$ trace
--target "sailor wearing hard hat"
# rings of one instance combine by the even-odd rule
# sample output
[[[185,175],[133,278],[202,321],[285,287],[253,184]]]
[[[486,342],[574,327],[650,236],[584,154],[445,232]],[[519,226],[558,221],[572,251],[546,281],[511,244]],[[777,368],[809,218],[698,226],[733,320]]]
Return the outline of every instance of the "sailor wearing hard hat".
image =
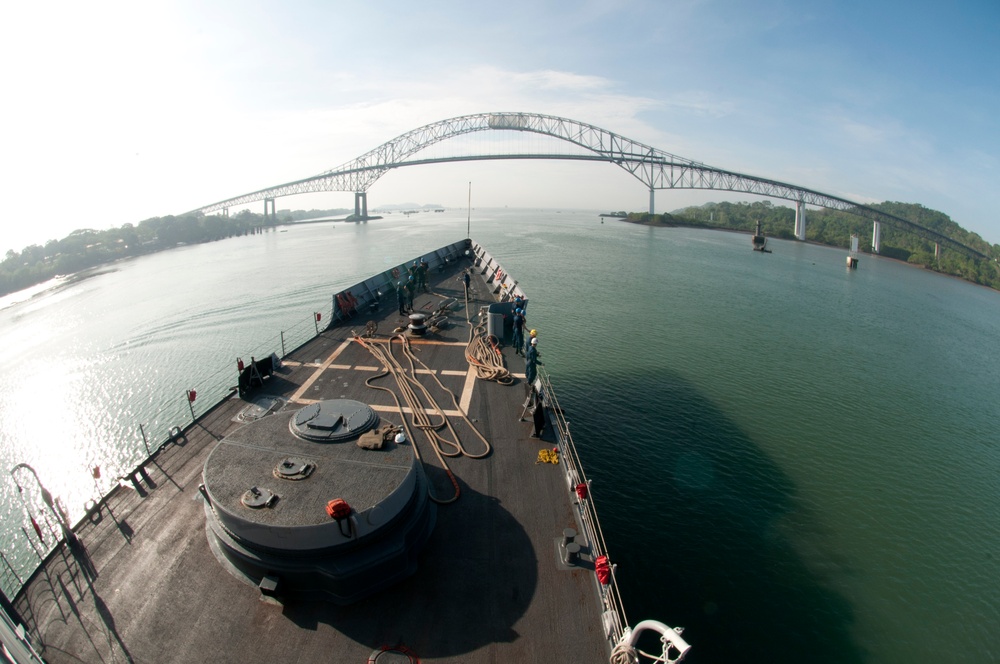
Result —
[[[531,340],[537,337],[537,330],[531,329],[528,337],[525,341],[525,346],[524,348],[526,354],[531,344]]]

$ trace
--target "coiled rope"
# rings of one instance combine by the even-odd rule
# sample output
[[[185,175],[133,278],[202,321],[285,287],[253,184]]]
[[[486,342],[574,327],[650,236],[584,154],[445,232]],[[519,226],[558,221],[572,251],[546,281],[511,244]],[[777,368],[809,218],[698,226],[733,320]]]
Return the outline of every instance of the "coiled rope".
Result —
[[[466,296],[466,303],[467,321],[470,326],[469,340],[466,349],[466,359],[476,370],[477,378],[484,380],[492,380],[503,385],[513,385],[514,379],[504,364],[503,357],[495,338],[486,334],[486,323],[482,322],[473,325],[468,316],[468,296]],[[486,317],[487,307],[481,307],[478,317],[483,321]]]
[[[454,502],[460,495],[460,487],[444,457],[465,456],[474,459],[486,457],[491,451],[491,446],[459,407],[457,398],[453,392],[443,385],[437,375],[415,356],[405,335],[398,334],[384,342],[365,340],[356,334],[353,339],[369,351],[383,366],[383,371],[365,381],[370,388],[389,392],[403,421],[409,440],[413,442],[415,452],[419,460],[424,463],[411,428],[421,431],[430,443],[441,465],[447,474],[455,490],[454,495],[448,499],[437,498],[429,488],[429,497],[440,505]],[[450,395],[456,411],[482,443],[484,450],[480,453],[474,454],[465,449],[458,434],[443,410],[424,385],[416,378],[418,366],[429,374],[441,389]],[[374,380],[390,375],[395,379],[396,386],[411,414],[411,420],[407,422],[404,407],[395,391],[390,388],[372,384]],[[395,356],[392,349],[393,341],[398,341],[410,367],[408,371]],[[434,419],[427,411],[433,411]]]
[[[465,292],[465,303],[466,319],[470,329],[469,338],[465,352],[467,362],[476,369],[477,378],[485,380],[494,380],[500,384],[507,385],[513,384],[514,380],[503,363],[503,357],[495,340],[487,335],[485,321],[473,325],[469,313],[471,309],[470,304],[471,285]],[[480,307],[477,317],[482,320],[486,320],[487,307]]]

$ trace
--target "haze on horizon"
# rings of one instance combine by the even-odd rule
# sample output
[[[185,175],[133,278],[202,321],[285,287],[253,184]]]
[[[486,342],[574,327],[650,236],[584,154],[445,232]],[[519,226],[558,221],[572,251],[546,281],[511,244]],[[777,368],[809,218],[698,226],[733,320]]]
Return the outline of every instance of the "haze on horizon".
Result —
[[[585,122],[706,164],[790,183],[861,202],[904,201],[939,210],[989,242],[1000,243],[1000,137],[995,112],[1000,106],[1000,4],[985,1],[837,3],[768,0],[750,5],[729,0],[599,0],[566,10],[566,3],[517,1],[496,5],[452,2],[232,2],[201,3],[188,0],[83,4],[60,1],[46,4],[18,3],[6,9],[10,33],[0,45],[0,80],[8,94],[1,124],[6,217],[3,251],[60,238],[79,228],[103,229],[188,211],[210,203],[329,170],[411,129],[446,118],[494,110],[551,114]],[[636,180],[611,164],[505,161],[398,168],[369,189],[369,207],[412,201],[464,208],[472,180],[475,207],[645,210],[649,192]],[[721,191],[656,191],[657,211],[722,200],[760,200]],[[352,207],[351,192],[282,197],[278,209]]]

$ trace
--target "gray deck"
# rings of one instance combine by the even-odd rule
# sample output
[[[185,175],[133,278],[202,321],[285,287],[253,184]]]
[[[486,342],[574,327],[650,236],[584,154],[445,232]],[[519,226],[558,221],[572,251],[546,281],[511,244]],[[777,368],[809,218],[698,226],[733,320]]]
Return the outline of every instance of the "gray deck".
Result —
[[[476,380],[467,412],[494,449],[486,459],[448,458],[462,491],[457,503],[438,506],[437,523],[413,577],[375,596],[346,608],[327,603],[287,601],[284,605],[262,600],[259,590],[226,572],[210,551],[199,485],[205,460],[217,441],[239,426],[232,420],[247,404],[235,397],[220,404],[188,429],[186,443],[166,446],[146,467],[154,485],[144,497],[129,489],[116,490],[103,506],[100,521],[87,523],[78,531],[85,553],[62,547],[27,585],[14,603],[48,662],[364,662],[380,646],[407,646],[424,662],[607,662],[608,654],[592,567],[566,568],[557,557],[558,540],[565,527],[577,528],[561,466],[535,463],[540,449],[554,445],[550,431],[541,441],[529,438],[531,423],[518,421],[524,394],[523,382],[508,387]],[[379,406],[392,406],[390,395],[364,386],[377,362],[356,342],[342,347],[352,329],[363,331],[367,316],[327,331],[287,357],[284,368],[266,383],[264,391],[296,399],[286,409],[319,399],[349,398]],[[463,306],[450,317],[453,327],[414,345],[420,357],[457,396],[467,384],[464,348],[469,335]],[[414,306],[431,312],[442,295],[461,296],[457,272],[431,275],[432,294],[418,294]],[[448,498],[455,490],[426,442],[417,438],[435,495]],[[392,299],[375,316],[383,333],[403,323]],[[481,445],[459,418],[451,418],[470,454],[480,452]],[[523,362],[507,348],[506,360],[514,373],[523,373]],[[400,414],[379,408],[382,422],[400,423]],[[451,411],[451,400],[434,387],[438,402]]]

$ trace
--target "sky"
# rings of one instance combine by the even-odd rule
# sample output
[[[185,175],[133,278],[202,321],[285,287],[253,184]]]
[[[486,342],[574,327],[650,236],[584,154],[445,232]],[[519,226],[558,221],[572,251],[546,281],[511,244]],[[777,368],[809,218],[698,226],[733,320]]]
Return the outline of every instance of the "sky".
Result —
[[[0,178],[4,213],[2,251],[58,239],[79,228],[104,229],[195,209],[217,201],[328,171],[414,128],[461,115],[498,111],[543,113],[585,122],[701,163],[793,184],[859,202],[903,201],[939,210],[994,245],[1000,242],[1000,1],[848,0],[645,0],[464,2],[381,0],[218,0],[57,2],[8,2],[2,11],[6,32],[0,43]],[[466,207],[471,185],[473,206],[644,211],[649,205],[646,186],[613,164],[509,160],[414,167],[390,171],[368,190],[369,207],[405,203]],[[756,199],[718,191],[656,191],[657,212],[711,201]],[[353,207],[351,192],[279,198],[277,209]]]

